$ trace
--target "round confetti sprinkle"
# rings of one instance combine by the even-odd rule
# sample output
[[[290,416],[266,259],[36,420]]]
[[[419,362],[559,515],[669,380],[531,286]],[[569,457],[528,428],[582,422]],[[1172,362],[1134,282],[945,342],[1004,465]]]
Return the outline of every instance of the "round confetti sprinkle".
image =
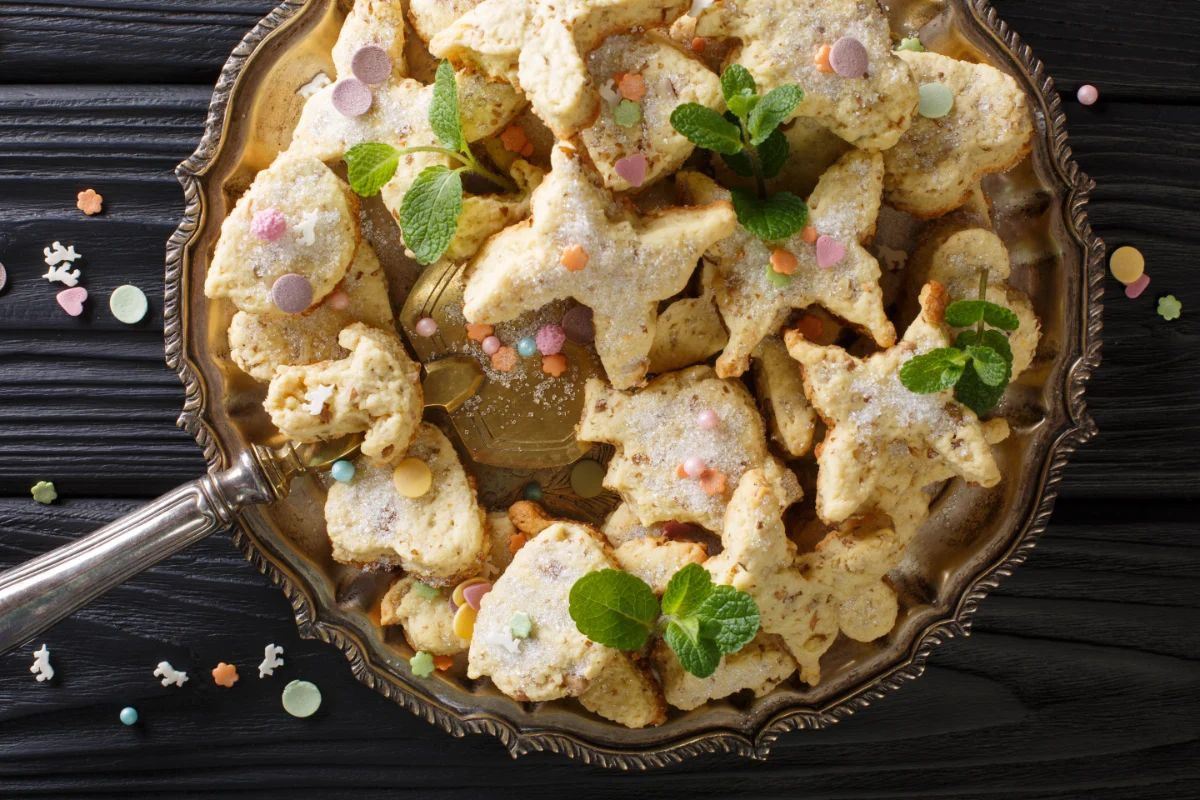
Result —
[[[719,418],[715,411],[707,409],[700,412],[697,416],[697,424],[703,430],[711,430],[717,428],[719,424]]]
[[[4,266],[0,263],[0,291],[2,291],[6,285],[7,281],[7,274]]]
[[[1080,103],[1087,106],[1091,106],[1097,102],[1099,97],[1098,89],[1094,86],[1089,84],[1081,87],[1077,93],[1077,98]]]
[[[1144,274],[1136,280],[1126,285],[1125,292],[1129,299],[1138,299],[1150,283],[1150,277]]]
[[[532,630],[532,622],[527,612],[519,610],[514,612],[510,619],[509,626],[512,635],[516,638],[523,639],[528,638]]]
[[[946,116],[952,110],[954,103],[954,95],[948,87],[940,83],[928,83],[920,86],[919,90],[920,100],[918,112],[921,116],[932,119],[938,119]]]
[[[522,499],[539,503],[543,497],[543,488],[538,482],[531,482],[524,487],[522,491]]]
[[[370,111],[373,101],[371,89],[366,83],[355,78],[348,78],[340,81],[335,85],[332,95],[332,102],[335,109],[344,116],[351,117],[358,117]]]
[[[772,286],[779,288],[787,286],[792,280],[791,276],[776,272],[772,265],[769,263],[764,266],[764,273],[767,280]]]
[[[465,594],[466,589],[476,584],[487,583],[487,579],[480,577],[473,577],[463,581],[456,586],[451,595],[452,602],[456,608],[466,603]]]
[[[77,286],[60,291],[56,296],[56,300],[62,309],[71,316],[76,317],[81,315],[83,310],[83,303],[88,299],[88,292],[83,286]]]
[[[1110,259],[1110,272],[1122,283],[1129,284],[1139,279],[1145,271],[1145,260],[1143,254],[1134,247],[1124,246],[1114,251]]]
[[[136,286],[125,284],[114,290],[110,297],[110,310],[117,319],[126,324],[135,324],[143,319],[148,309],[148,303],[145,294]]]
[[[430,489],[432,485],[432,474],[425,462],[417,458],[408,457],[402,460],[395,468],[393,472],[393,482],[397,490],[406,498],[414,499],[424,496]]]
[[[561,323],[567,340],[578,345],[589,345],[594,342],[595,334],[592,308],[585,306],[578,306],[566,312]]]
[[[493,586],[488,582],[475,583],[465,588],[463,592],[463,597],[469,607],[477,611],[480,611],[480,603],[483,596],[492,590]]]
[[[694,532],[693,527],[689,524],[676,521],[669,521],[663,524],[662,533],[669,538],[691,536]]]
[[[478,612],[468,605],[464,604],[459,606],[455,614],[453,622],[454,633],[461,638],[469,641],[472,637]]]
[[[349,296],[343,290],[338,290],[329,295],[329,303],[332,308],[336,310],[345,310],[349,308],[350,302]]]
[[[487,337],[482,341],[481,346],[484,352],[488,355],[494,355],[502,346],[501,340],[497,337],[493,335]]]
[[[1181,314],[1182,304],[1172,295],[1167,295],[1159,300],[1157,308],[1157,313],[1165,320],[1169,321],[1180,318]]]
[[[58,497],[53,483],[46,481],[40,481],[31,488],[31,494],[34,500],[39,503],[48,505]]]
[[[642,117],[641,108],[639,103],[629,99],[623,99],[616,107],[613,112],[614,122],[621,127],[630,128],[636,125],[640,122]]]
[[[351,70],[355,76],[364,83],[374,85],[383,83],[390,77],[393,65],[391,58],[385,49],[376,45],[368,45],[358,49],[353,55],[351,61]]]
[[[286,685],[282,693],[282,704],[285,711],[296,718],[305,718],[310,716],[318,710],[322,701],[322,696],[317,686],[310,682],[299,680],[294,680]]]
[[[419,336],[428,338],[436,334],[438,330],[438,324],[432,317],[425,317],[417,321],[415,329]]]
[[[526,336],[519,340],[517,344],[517,352],[523,357],[527,358],[533,356],[537,351],[537,346],[535,338],[530,336]]]
[[[538,331],[536,335],[536,344],[539,351],[544,355],[553,355],[561,352],[562,347],[566,340],[565,332],[561,326],[552,324],[545,326]]]
[[[331,474],[334,479],[340,482],[348,482],[352,480],[355,474],[355,468],[354,464],[346,460],[336,460],[331,468]]]
[[[697,456],[691,456],[684,460],[683,466],[685,473],[692,478],[698,478],[704,473],[706,466],[703,460]]]
[[[259,211],[254,214],[251,223],[251,232],[258,239],[269,242],[274,242],[281,238],[287,231],[287,223],[285,217],[277,210],[272,208]]]
[[[587,459],[577,462],[572,469],[570,476],[570,482],[572,489],[579,497],[587,499],[598,496],[603,490],[602,484],[606,473],[605,467],[594,460]]]
[[[279,277],[272,286],[271,293],[274,304],[281,310],[289,314],[300,314],[309,308],[313,300],[313,289],[311,283],[303,275],[289,273]]]
[[[829,62],[835,73],[841,77],[848,78],[861,78],[867,73],[869,62],[867,50],[860,41],[852,37],[844,37],[837,40],[832,47],[829,54]]]
[[[139,716],[137,710],[132,707],[125,707],[120,711],[119,716],[120,721],[125,725],[130,726],[135,724],[138,720]]]

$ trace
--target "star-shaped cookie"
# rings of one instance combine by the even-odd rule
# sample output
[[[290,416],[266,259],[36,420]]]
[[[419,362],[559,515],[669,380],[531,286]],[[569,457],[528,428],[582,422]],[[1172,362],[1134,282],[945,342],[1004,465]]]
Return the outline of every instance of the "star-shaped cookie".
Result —
[[[715,243],[704,256],[717,267],[714,285],[717,303],[730,334],[729,341],[716,363],[717,373],[724,377],[741,375],[750,365],[750,356],[762,339],[779,330],[791,310],[817,304],[869,333],[881,347],[892,345],[896,331],[884,313],[878,262],[862,245],[873,235],[880,202],[883,168],[880,156],[856,150],[846,154],[824,174],[809,199],[809,242],[802,231],[783,241],[767,242],[738,226],[733,234]],[[708,203],[729,198],[730,192],[699,173],[679,172],[676,179],[693,202]],[[779,250],[796,261],[790,278],[773,272],[772,259]],[[819,266],[818,247],[829,247],[844,254],[829,267]]]
[[[536,113],[559,138],[566,139],[590,125],[599,113],[601,98],[588,76],[584,59],[606,36],[639,28],[667,26],[689,8],[689,0],[486,0],[435,35],[429,45],[434,56],[472,65],[490,76],[507,81],[520,88],[530,100]]]
[[[552,172],[533,193],[531,218],[509,227],[489,240],[468,267],[464,298],[464,315],[469,322],[493,324],[510,320],[557,300],[571,297],[593,309],[597,352],[614,387],[625,389],[642,383],[648,368],[648,356],[654,339],[659,302],[682,291],[706,248],[733,232],[737,220],[730,202],[721,199],[701,207],[672,207],[644,215],[603,187],[600,177],[572,144],[558,143],[552,153]]]
[[[814,345],[793,329],[784,335],[790,353],[803,367],[805,392],[829,429],[818,449],[817,513],[826,523],[837,524],[877,503],[878,492],[900,478],[932,469],[945,469],[971,483],[992,487],[1002,478],[983,427],[974,412],[954,399],[952,389],[933,394],[917,394],[902,386],[898,370],[913,356],[951,345],[943,324],[947,293],[941,285],[932,281],[921,293],[921,312],[898,345],[860,360],[838,347]],[[921,489],[922,483],[908,488]]]
[[[762,93],[783,84],[797,84],[806,94],[793,116],[813,117],[847,141],[862,149],[883,150],[894,145],[911,123],[919,101],[918,89],[906,65],[893,53],[888,20],[879,3],[871,0],[718,0],[700,15],[695,33],[701,37],[734,37],[741,42],[728,56],[729,62],[742,64],[752,73]],[[865,61],[866,69],[861,75],[842,75],[828,65],[848,67],[854,62],[838,59],[839,53],[822,50],[836,47],[837,52],[849,47],[856,51],[855,68]]]

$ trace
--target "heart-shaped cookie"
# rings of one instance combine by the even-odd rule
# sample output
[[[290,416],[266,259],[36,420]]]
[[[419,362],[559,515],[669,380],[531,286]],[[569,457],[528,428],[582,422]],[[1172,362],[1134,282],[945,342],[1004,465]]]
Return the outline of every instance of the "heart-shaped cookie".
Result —
[[[88,293],[86,289],[80,286],[77,286],[60,291],[56,296],[57,301],[62,308],[70,315],[74,317],[80,315],[83,310],[83,303],[88,297]]]

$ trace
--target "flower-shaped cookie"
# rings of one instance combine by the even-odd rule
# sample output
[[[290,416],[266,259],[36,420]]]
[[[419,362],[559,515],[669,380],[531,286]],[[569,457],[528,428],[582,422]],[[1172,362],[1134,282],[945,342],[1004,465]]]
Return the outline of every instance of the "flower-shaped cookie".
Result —
[[[715,290],[717,303],[730,334],[729,341],[715,366],[722,377],[741,375],[750,366],[750,356],[761,340],[779,329],[792,309],[818,305],[870,333],[881,347],[893,343],[896,332],[884,313],[879,264],[862,245],[873,234],[879,210],[883,168],[880,156],[854,150],[842,157],[821,179],[808,201],[810,230],[807,240],[803,231],[783,241],[767,242],[739,226],[733,234],[711,246],[705,257],[716,265]],[[730,197],[730,193],[700,173],[680,172],[677,177],[692,202],[710,202]],[[773,272],[772,258],[780,250],[796,262],[790,277]],[[838,252],[841,256],[829,266],[821,266],[819,246]]]
[[[472,65],[490,76],[506,80],[521,89],[530,100],[537,115],[563,140],[592,124],[600,110],[601,97],[589,78],[584,59],[609,34],[636,29],[668,25],[688,9],[688,0],[486,0],[433,37],[429,47],[434,56]]]
[[[805,391],[829,430],[819,449],[816,508],[819,516],[828,523],[837,524],[869,507],[882,507],[877,495],[900,477],[921,474],[926,469],[948,470],[967,481],[991,488],[1002,479],[984,430],[974,412],[954,399],[952,389],[932,394],[915,394],[901,384],[898,370],[913,356],[951,345],[943,323],[947,294],[941,284],[929,283],[921,294],[921,312],[898,345],[860,360],[838,347],[814,345],[793,329],[784,334],[790,354],[803,366]],[[918,490],[927,484],[921,483],[906,487]]]
[[[881,151],[894,145],[911,123],[919,101],[917,86],[905,64],[893,53],[888,20],[879,4],[871,0],[719,0],[701,14],[695,33],[702,37],[734,37],[741,42],[729,55],[729,61],[745,65],[764,92],[783,84],[798,84],[806,94],[793,116],[812,117],[858,148]]]
[[[593,309],[597,350],[610,381],[620,389],[641,384],[648,370],[648,357],[654,338],[659,301],[681,292],[695,268],[701,253],[733,231],[737,220],[730,203],[723,199],[701,207],[673,207],[644,215],[603,187],[599,176],[571,144],[559,143],[552,153],[552,172],[533,194],[531,219],[505,229],[487,242],[469,266],[464,294],[464,315],[469,322],[493,324],[509,320],[556,300],[571,297]]]
[[[950,113],[936,119],[918,115],[899,142],[884,153],[886,203],[921,218],[936,218],[966,203],[976,182],[986,174],[1005,171],[1020,162],[1030,150],[1033,124],[1025,94],[1013,78],[989,65],[964,62],[930,52],[897,51],[910,67],[918,84],[943,84],[954,97]]]

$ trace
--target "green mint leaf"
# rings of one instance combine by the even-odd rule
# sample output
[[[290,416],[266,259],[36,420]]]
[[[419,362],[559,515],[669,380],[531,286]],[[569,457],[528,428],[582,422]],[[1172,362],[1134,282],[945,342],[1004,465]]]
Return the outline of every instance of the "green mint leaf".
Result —
[[[358,144],[347,150],[343,157],[347,167],[348,178],[352,191],[362,197],[370,197],[378,194],[381,189],[394,175],[398,166],[400,155],[396,148],[386,144],[368,142]]]
[[[912,392],[920,394],[928,394],[942,391],[956,384],[964,372],[968,359],[964,353],[953,348],[939,348],[925,354],[913,357],[901,367],[899,375],[901,383]]]
[[[720,652],[724,654],[736,653],[757,635],[760,621],[759,607],[751,596],[726,585],[716,585],[697,611],[697,615],[702,621],[701,634],[714,640]]]
[[[454,237],[463,203],[461,178],[458,172],[442,165],[426,167],[418,176],[404,196],[401,207],[400,224],[405,245],[413,252],[417,261],[422,264],[429,264],[441,257]]]
[[[683,617],[692,616],[713,591],[713,584],[709,572],[697,563],[691,563],[675,573],[670,580],[662,599],[662,613]]]
[[[968,327],[974,325],[984,318],[984,307],[987,301],[975,300],[966,300],[953,303],[945,308],[945,323],[951,327]]]
[[[755,174],[748,152],[741,152],[734,154],[720,154],[722,159],[729,168],[736,174],[745,178],[754,178]]]
[[[614,122],[621,127],[631,128],[639,123],[642,117],[640,104],[634,101],[627,99],[623,99],[616,107],[613,111]]]
[[[743,146],[738,128],[716,111],[696,103],[687,103],[677,106],[673,111],[670,118],[672,126],[696,146],[724,154],[734,154],[742,151]]]
[[[736,94],[727,100],[727,106],[729,110],[727,116],[732,116],[734,120],[745,121],[749,116],[760,100],[759,96],[750,94]]]
[[[693,616],[671,621],[664,634],[664,639],[669,647],[674,651],[684,669],[698,678],[706,678],[712,675],[721,660],[721,653],[714,639],[701,636],[699,620]]]
[[[461,125],[459,111],[457,86],[453,68],[448,61],[442,61],[437,69],[429,111],[429,121],[432,129],[443,147],[460,152],[465,149],[466,144]]]
[[[754,78],[746,68],[738,64],[731,64],[721,73],[720,80],[723,96],[727,104],[734,98],[740,96],[752,96],[757,95],[757,87]]]
[[[1007,331],[1016,330],[1019,326],[1019,318],[1015,313],[1006,307],[990,302],[984,302],[983,320],[992,327]]]
[[[981,341],[976,331],[971,328],[960,332],[955,341],[954,348],[965,351],[968,347],[977,345],[989,347],[997,352],[1011,366],[1013,359],[1011,346],[1007,337],[999,331],[989,329],[984,331]]]
[[[742,188],[735,188],[731,190],[732,201],[739,223],[753,234],[767,240],[778,240],[788,238],[803,228],[808,218],[807,206],[801,199],[789,192],[776,192],[763,199],[758,198],[754,191]]]
[[[751,144],[757,146],[766,140],[769,135],[785,120],[789,117],[804,97],[804,92],[798,86],[787,84],[776,87],[768,92],[754,108],[747,121],[747,130],[751,137]]]
[[[764,178],[769,179],[777,177],[790,156],[790,146],[786,137],[781,130],[775,129],[757,149]]]
[[[993,409],[1003,395],[1008,382],[1007,378],[1000,386],[989,386],[981,380],[975,370],[965,370],[955,387],[955,397],[959,402],[968,407],[978,415],[984,415]]]
[[[621,650],[635,650],[644,645],[659,612],[658,601],[650,587],[642,580],[627,572],[607,569],[586,574],[576,581],[569,594],[569,614],[580,632],[596,643]]]
[[[969,346],[965,352],[972,358],[972,365],[980,380],[989,386],[998,387],[1006,383],[1010,365],[996,350],[986,346]]]

